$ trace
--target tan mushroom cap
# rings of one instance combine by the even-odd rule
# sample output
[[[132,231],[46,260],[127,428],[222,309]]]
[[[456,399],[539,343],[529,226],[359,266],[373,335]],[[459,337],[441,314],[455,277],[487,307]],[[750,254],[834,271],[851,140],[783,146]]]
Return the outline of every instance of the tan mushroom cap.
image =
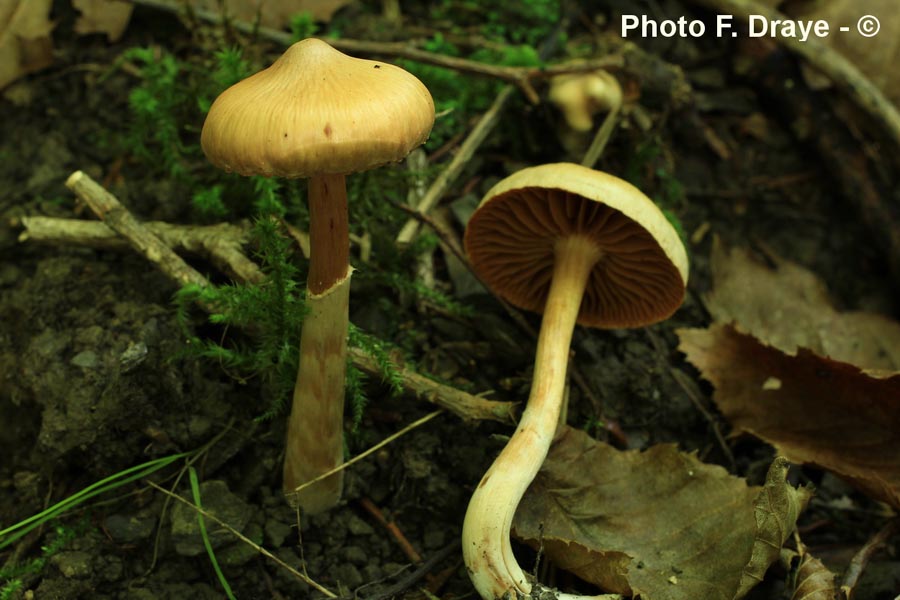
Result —
[[[346,56],[319,39],[306,39],[293,45],[269,67],[230,87],[215,100],[203,126],[201,144],[208,159],[218,167],[245,175],[277,176],[295,178],[327,174],[347,174],[402,160],[408,153],[427,139],[434,121],[434,103],[426,87],[413,75],[391,64]]]
[[[594,327],[613,328],[636,327],[658,322],[670,316],[682,303],[688,274],[688,261],[684,247],[676,231],[656,205],[634,186],[614,176],[575,164],[559,163],[526,168],[502,180],[489,191],[466,226],[465,247],[476,272],[495,293],[518,307],[543,313],[552,275],[556,240],[569,235],[586,236],[597,244],[603,254],[589,277],[577,323]]]

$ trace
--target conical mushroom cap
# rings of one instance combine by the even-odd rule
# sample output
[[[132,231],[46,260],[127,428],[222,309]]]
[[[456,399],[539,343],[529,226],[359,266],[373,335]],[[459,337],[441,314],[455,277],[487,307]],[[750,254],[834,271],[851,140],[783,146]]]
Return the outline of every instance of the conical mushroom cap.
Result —
[[[475,272],[498,295],[519,308],[543,313],[553,271],[555,244],[562,236],[579,235],[594,241],[603,253],[589,277],[577,323],[594,327],[613,328],[636,327],[658,322],[670,316],[682,304],[688,273],[687,255],[678,234],[655,204],[634,186],[612,175],[570,163],[557,163],[524,169],[502,180],[489,191],[467,225],[465,236],[465,247]]]
[[[247,175],[277,176],[295,178],[326,174],[346,174],[401,160],[412,150],[427,139],[434,121],[434,103],[426,87],[413,75],[391,64],[349,57],[319,39],[307,39],[294,44],[268,68],[230,87],[215,100],[203,126],[201,142],[205,154],[213,164],[225,170]]]

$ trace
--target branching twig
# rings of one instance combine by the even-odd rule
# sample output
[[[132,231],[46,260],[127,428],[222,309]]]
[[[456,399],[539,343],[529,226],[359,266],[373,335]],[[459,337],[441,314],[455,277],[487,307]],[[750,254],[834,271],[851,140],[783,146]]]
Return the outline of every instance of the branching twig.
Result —
[[[205,288],[211,284],[204,276],[193,269],[159,238],[152,234],[147,227],[139,222],[115,197],[86,175],[79,171],[76,180],[76,190],[83,201],[98,207],[95,211],[103,220],[114,216],[118,225],[114,228],[129,240],[129,245],[148,249],[141,253],[169,277],[181,286],[185,281],[185,273],[192,274],[188,280]],[[403,389],[417,397],[444,408],[465,420],[489,419],[507,423],[515,422],[515,403],[489,400],[434,381],[412,370],[400,367],[398,373]],[[382,372],[375,359],[360,349],[350,349],[350,356],[359,369],[380,377]],[[63,241],[77,241],[66,233],[81,230],[81,226],[73,228],[65,227],[57,230]],[[207,310],[215,310],[212,306],[202,306]],[[25,240],[33,240],[34,236],[26,236]],[[223,235],[231,230],[222,228]],[[222,241],[227,247],[232,243]]]
[[[247,240],[248,227],[226,223],[204,226],[171,224],[164,222],[145,222],[143,226],[176,252],[188,252],[202,257],[210,261],[230,276],[238,280],[254,283],[262,281],[265,277],[259,267],[245,256],[240,248]],[[103,222],[38,216],[21,217],[18,224],[25,228],[19,236],[20,243],[27,241],[48,244],[70,244],[92,248],[120,250],[129,246],[128,241]]]
[[[621,68],[624,64],[621,56],[610,56],[593,59],[577,65],[557,65],[545,67],[515,67],[489,64],[422,50],[403,42],[377,42],[360,40],[327,38],[327,42],[342,52],[387,56],[406,59],[473,74],[496,78],[519,88],[529,101],[535,104],[539,103],[539,97],[532,84],[533,79],[543,79],[557,75],[578,72],[587,72],[599,69]],[[286,46],[294,41],[290,33],[239,21],[230,21],[229,25],[240,32],[261,37]],[[148,6],[170,12],[181,13],[185,10],[177,2],[162,0],[130,0],[135,4]],[[224,19],[218,12],[191,7],[191,14],[201,20],[213,23],[221,23]]]
[[[136,219],[115,197],[82,171],[75,171],[66,182],[66,186],[90,207],[92,211],[112,229],[122,235],[135,250],[162,269],[165,273],[176,280],[180,285],[193,284],[207,287],[209,283],[204,276],[191,267],[168,246]]]

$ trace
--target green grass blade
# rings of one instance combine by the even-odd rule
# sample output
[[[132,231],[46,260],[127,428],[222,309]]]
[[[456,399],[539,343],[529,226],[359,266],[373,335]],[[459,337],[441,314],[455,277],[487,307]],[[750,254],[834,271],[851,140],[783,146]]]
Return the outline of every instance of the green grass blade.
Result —
[[[231,588],[220,567],[208,536],[203,515],[198,512],[197,515],[200,532],[203,542],[205,548],[218,578],[227,596],[231,600],[236,600]],[[193,466],[189,466],[189,477],[193,500],[197,507],[202,508],[198,477],[196,471]]]
[[[180,453],[157,459],[128,468],[96,482],[65,499],[36,514],[0,531],[0,550],[8,546],[34,529],[50,520],[98,495],[117,488],[147,476],[163,468],[176,461],[187,457],[190,453]]]

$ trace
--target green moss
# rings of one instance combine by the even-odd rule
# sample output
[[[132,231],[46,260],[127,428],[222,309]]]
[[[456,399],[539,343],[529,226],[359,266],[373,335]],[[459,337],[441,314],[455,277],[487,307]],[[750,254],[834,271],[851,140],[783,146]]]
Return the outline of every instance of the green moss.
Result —
[[[20,590],[24,585],[22,578],[28,576],[38,575],[42,572],[50,558],[57,554],[76,538],[87,530],[87,521],[84,520],[74,527],[57,523],[53,528],[53,533],[49,536],[51,541],[41,547],[41,552],[39,556],[20,564],[7,564],[0,568],[0,600],[7,600],[13,598],[15,593]]]

